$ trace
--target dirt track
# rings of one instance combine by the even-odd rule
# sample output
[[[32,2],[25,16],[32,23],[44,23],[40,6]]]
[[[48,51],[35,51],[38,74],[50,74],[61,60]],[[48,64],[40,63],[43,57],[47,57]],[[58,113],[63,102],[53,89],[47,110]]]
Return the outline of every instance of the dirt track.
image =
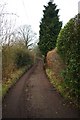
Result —
[[[66,104],[64,100],[51,84],[49,82],[45,74],[43,67],[43,63],[40,59],[38,63],[38,64],[29,70],[28,73],[25,74],[10,91],[6,97],[3,102],[3,118],[78,118],[80,117],[78,111],[79,110],[76,110],[67,103]]]

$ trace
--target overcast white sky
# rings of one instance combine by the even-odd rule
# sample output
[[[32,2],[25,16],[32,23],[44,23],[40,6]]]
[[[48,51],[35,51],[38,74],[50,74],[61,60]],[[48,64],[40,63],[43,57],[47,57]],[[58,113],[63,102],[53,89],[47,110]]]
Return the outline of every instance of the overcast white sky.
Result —
[[[18,25],[27,24],[32,26],[33,31],[37,33],[38,35],[39,29],[39,25],[40,21],[43,16],[43,9],[44,9],[43,5],[48,5],[46,4],[50,1],[48,0],[3,0],[5,1],[9,4],[7,4],[8,8],[7,6],[7,11],[15,13],[19,16],[18,21],[17,20]],[[70,18],[74,17],[78,12],[78,1],[80,1],[80,0],[54,0],[54,2],[60,10],[59,14],[60,16],[60,20],[64,21],[63,22],[63,26],[64,25],[68,22]]]

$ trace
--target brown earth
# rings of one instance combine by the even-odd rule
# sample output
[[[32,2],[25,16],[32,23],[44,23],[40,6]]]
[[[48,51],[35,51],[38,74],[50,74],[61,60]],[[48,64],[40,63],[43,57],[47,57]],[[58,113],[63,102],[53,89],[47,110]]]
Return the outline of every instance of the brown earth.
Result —
[[[52,50],[47,53],[46,62],[47,60],[47,66],[52,69],[54,76],[56,76],[58,81],[62,82],[63,80],[62,75],[61,77],[61,73],[65,68],[66,67],[64,63],[63,62],[63,61],[57,52],[57,49],[56,48]]]
[[[56,90],[49,82],[44,71],[43,66],[43,61],[41,60],[39,60],[37,64],[38,65],[35,65],[24,75],[22,77],[16,84],[9,92],[3,101],[3,106],[2,104],[3,109],[2,113],[3,118],[80,118],[79,113],[79,111],[74,108],[67,103]]]

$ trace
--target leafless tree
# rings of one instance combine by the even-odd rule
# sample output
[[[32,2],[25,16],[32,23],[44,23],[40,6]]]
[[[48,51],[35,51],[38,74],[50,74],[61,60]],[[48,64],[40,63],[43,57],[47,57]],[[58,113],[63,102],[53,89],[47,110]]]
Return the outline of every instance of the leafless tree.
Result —
[[[34,41],[36,38],[36,33],[33,32],[30,25],[23,25],[18,28],[19,29],[14,30],[16,21],[16,17],[19,17],[17,15],[13,13],[9,13],[5,10],[6,6],[6,4],[0,4],[0,44],[4,45],[2,44],[6,44],[10,45],[13,41],[17,42],[15,41],[21,41],[25,44],[27,48],[33,45]]]
[[[17,31],[16,38],[17,36],[17,40],[23,41],[27,48],[28,48],[33,45],[33,43],[36,38],[36,33],[33,32],[30,25],[22,25],[24,26],[20,26]]]
[[[4,21],[3,23],[4,17],[3,13],[4,13],[5,4],[1,5],[3,4],[0,4],[0,42],[1,44],[2,37],[4,33],[3,31]]]
[[[0,44],[8,44],[9,45],[12,39],[14,27],[16,22],[16,17],[17,15],[13,13],[8,13],[6,10],[6,4],[4,3],[5,4],[0,4]]]

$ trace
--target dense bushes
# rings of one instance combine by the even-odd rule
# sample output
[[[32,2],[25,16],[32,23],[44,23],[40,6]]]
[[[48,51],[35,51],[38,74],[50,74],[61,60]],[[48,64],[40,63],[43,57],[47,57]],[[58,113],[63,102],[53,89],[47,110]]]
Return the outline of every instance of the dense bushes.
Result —
[[[71,55],[72,49],[73,49],[72,45],[74,41],[73,39],[74,37],[74,21],[72,18],[67,24],[61,31],[58,37],[58,41],[57,39],[58,43],[57,41],[57,46],[59,53],[65,62],[66,64],[68,62],[69,58]]]
[[[8,46],[6,45],[2,47],[2,77],[3,81],[2,82],[6,81],[10,76],[12,72],[16,69],[16,67],[14,63],[14,54],[13,56],[14,52],[11,46]]]
[[[15,54],[15,63],[18,68],[21,67],[26,66],[24,65],[28,66],[32,64],[33,62],[32,57],[30,53],[30,51],[25,48],[18,48]]]
[[[10,87],[14,85],[19,78],[31,67],[34,62],[34,53],[28,50],[24,45],[20,43],[17,43],[9,46],[7,45],[2,46],[2,95],[3,99],[4,97],[8,91]]]
[[[77,15],[76,17],[70,20],[60,32],[60,33],[57,40],[57,46],[58,52],[65,63],[67,67],[66,68],[66,69],[63,74],[65,82],[64,86],[65,86],[64,88],[68,90],[69,94],[70,95],[75,97],[77,101],[78,99],[79,101],[80,89],[80,22],[79,24],[80,20],[80,15]]]
[[[24,45],[21,45],[17,43],[15,45],[9,46],[6,45],[2,47],[2,73],[3,81],[9,80],[7,79],[10,78],[11,74],[17,70],[18,69],[22,67],[29,67],[33,64],[34,60],[32,55],[31,54],[29,50],[28,51]]]

